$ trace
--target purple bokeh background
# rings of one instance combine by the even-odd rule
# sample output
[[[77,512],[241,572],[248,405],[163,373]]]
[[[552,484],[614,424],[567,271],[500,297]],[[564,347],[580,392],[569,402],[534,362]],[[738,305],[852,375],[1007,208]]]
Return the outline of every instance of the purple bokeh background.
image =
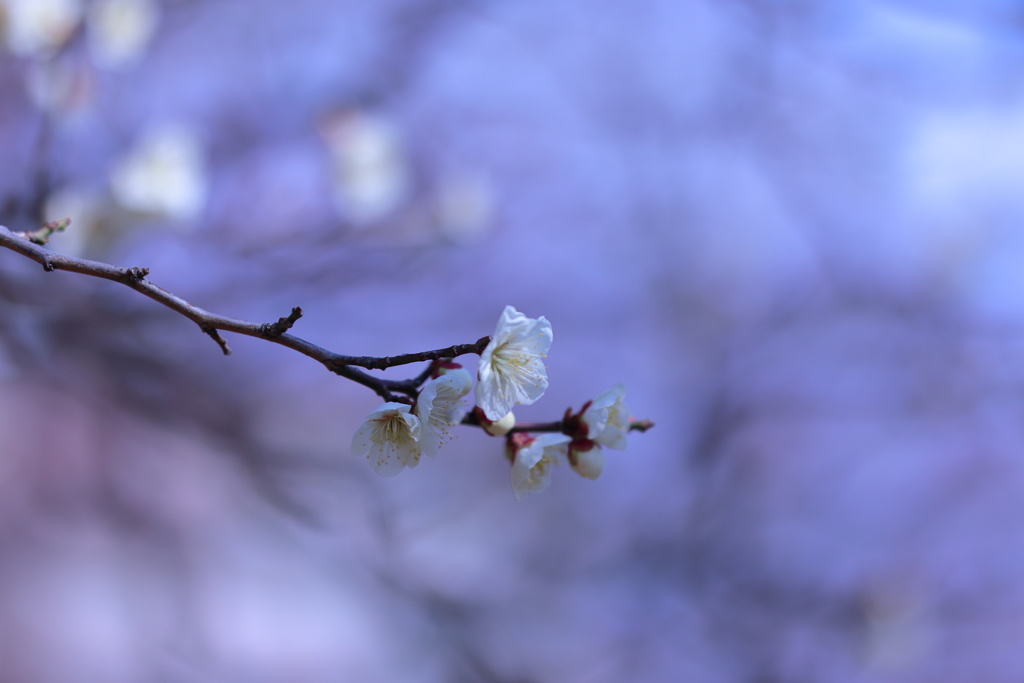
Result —
[[[516,413],[525,421],[552,420],[622,380],[634,414],[655,421],[591,483],[562,468],[547,492],[515,502],[500,441],[467,428],[433,460],[387,480],[347,453],[351,436],[379,399],[295,353],[265,342],[231,336],[228,359],[187,321],[118,285],[41,269],[13,252],[0,253],[0,549],[0,678],[6,681],[389,681],[758,682],[1018,681],[1024,678],[1024,199],[1024,10],[1010,0],[940,1],[567,0],[563,1],[0,0],[0,223],[19,231],[70,213],[73,228],[50,243],[54,250],[151,269],[150,280],[209,310],[261,323],[304,308],[294,333],[342,354],[390,355],[473,341],[491,332],[505,304],[553,321],[549,393]]]

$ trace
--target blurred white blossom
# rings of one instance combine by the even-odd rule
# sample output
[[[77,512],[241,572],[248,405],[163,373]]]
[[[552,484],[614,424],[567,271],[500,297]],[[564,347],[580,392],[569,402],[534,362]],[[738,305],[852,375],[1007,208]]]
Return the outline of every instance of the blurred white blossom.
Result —
[[[511,306],[506,306],[499,320],[495,333],[481,355],[476,393],[476,402],[488,419],[496,421],[510,412],[516,404],[532,404],[543,395],[548,385],[546,369],[542,361],[553,340],[551,325],[544,316],[537,319],[528,318]]]
[[[623,384],[619,383],[600,394],[594,399],[586,404],[580,416],[580,430],[575,435],[568,448],[568,458],[572,469],[582,476],[589,479],[597,479],[603,471],[604,461],[603,446],[623,451],[627,446],[627,438],[630,427],[630,411],[625,402],[625,389]]]
[[[15,54],[21,56],[42,56],[60,47],[69,39],[81,20],[83,11],[82,0],[0,0],[0,14],[4,20],[6,46]]]
[[[570,437],[559,433],[546,433],[535,437],[523,434],[516,434],[519,438],[513,439],[512,452],[511,483],[516,499],[521,500],[527,493],[541,491],[549,485],[552,469],[565,459],[567,447]]]
[[[336,203],[342,215],[357,225],[365,225],[381,219],[401,205],[408,195],[410,187],[410,170],[404,147],[394,126],[387,120],[377,115],[358,111],[346,111],[332,117],[320,128],[333,158],[333,182]]]
[[[179,126],[163,126],[148,131],[134,149],[116,163],[110,178],[112,194],[119,205],[126,209],[173,219],[185,219],[195,217],[204,205],[207,189],[207,184],[202,145],[193,131]]]
[[[351,451],[354,456],[365,456],[379,475],[389,477],[397,474],[406,467],[414,468],[418,463],[421,453],[420,437],[422,432],[420,419],[415,415],[410,414],[410,406],[400,403],[386,402],[369,415],[366,422],[359,428],[353,437]]]
[[[415,414],[419,417],[421,425],[421,446],[423,454],[433,457],[443,442],[449,438],[449,431],[452,426],[459,424],[469,409],[468,402],[463,400],[472,388],[472,378],[466,370],[460,368],[451,370],[440,376],[427,382],[421,391],[416,403]]]
[[[89,45],[93,59],[97,65],[104,67],[115,67],[135,61],[142,53],[148,44],[156,28],[159,17],[159,7],[154,0],[94,0],[87,18]]]
[[[630,412],[625,400],[625,389],[623,384],[619,383],[597,396],[584,411],[581,417],[582,422],[587,426],[587,438],[601,445],[617,450],[624,450],[628,444],[627,436],[630,426]]]

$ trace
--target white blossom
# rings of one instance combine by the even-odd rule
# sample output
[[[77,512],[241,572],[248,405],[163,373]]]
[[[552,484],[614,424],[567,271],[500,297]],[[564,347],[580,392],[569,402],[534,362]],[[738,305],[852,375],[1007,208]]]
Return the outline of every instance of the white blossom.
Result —
[[[619,383],[602,393],[585,405],[580,417],[581,428],[568,448],[568,457],[571,468],[582,476],[589,479],[597,479],[603,470],[605,459],[602,446],[623,451],[627,446],[627,437],[630,426],[630,411],[624,400],[625,396],[624,384]]]
[[[10,51],[19,56],[44,56],[58,49],[71,38],[82,17],[83,9],[82,0],[3,0],[0,4],[0,28],[4,33],[5,40]]]
[[[150,41],[157,27],[161,6],[154,0],[94,0],[89,12],[89,46],[94,59],[100,65],[106,67],[115,67],[130,63],[138,59]]]
[[[353,436],[351,451],[354,456],[366,456],[377,473],[387,477],[394,476],[405,467],[414,467],[418,464],[421,453],[420,435],[422,431],[420,418],[410,413],[410,406],[401,403],[389,402],[383,404],[368,416],[367,420]]]
[[[533,437],[527,436],[521,440],[514,452],[510,476],[514,494],[517,500],[521,500],[528,492],[540,492],[549,485],[553,467],[564,461],[570,436],[552,433]]]
[[[202,209],[206,198],[207,186],[203,147],[197,134],[190,129],[174,125],[168,125],[148,130],[136,147],[114,165],[110,178],[111,191],[115,200],[125,209],[176,220],[193,219]]]
[[[597,396],[584,411],[581,418],[583,423],[587,426],[587,438],[601,445],[617,450],[624,450],[628,444],[627,436],[630,426],[630,410],[624,401],[625,395],[625,389],[623,384],[619,383]]]
[[[332,115],[321,125],[322,133],[333,158],[334,199],[338,210],[358,228],[364,228],[384,218],[408,199],[412,188],[412,172],[406,147],[393,122],[375,113],[359,110],[345,110]]]
[[[499,320],[495,333],[481,355],[476,394],[476,402],[489,420],[496,421],[508,414],[515,404],[532,404],[542,396],[548,385],[546,369],[542,361],[550,347],[552,340],[551,324],[542,316],[538,319],[528,318],[511,306],[506,306]]]
[[[462,399],[471,391],[472,379],[468,372],[461,368],[450,370],[438,377],[427,382],[421,391],[416,403],[415,414],[419,418],[421,427],[421,448],[423,453],[433,457],[438,449],[449,437],[449,429],[453,426],[459,424],[469,409],[468,403]]]

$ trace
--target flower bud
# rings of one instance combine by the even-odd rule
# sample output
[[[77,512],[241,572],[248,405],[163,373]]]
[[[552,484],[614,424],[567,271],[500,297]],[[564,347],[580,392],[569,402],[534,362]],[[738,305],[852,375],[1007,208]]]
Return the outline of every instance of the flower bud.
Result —
[[[515,426],[515,418],[514,413],[510,412],[497,421],[484,423],[484,430],[493,436],[504,436],[509,433],[511,429]]]

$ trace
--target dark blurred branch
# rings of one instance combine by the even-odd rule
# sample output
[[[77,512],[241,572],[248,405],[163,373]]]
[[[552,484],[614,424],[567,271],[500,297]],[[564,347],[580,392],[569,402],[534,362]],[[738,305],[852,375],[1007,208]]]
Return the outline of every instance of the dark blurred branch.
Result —
[[[136,267],[123,268],[100,262],[70,257],[51,252],[43,247],[52,233],[63,229],[69,221],[65,220],[48,223],[38,230],[24,233],[15,233],[0,225],[0,245],[41,264],[46,271],[63,270],[121,283],[195,322],[203,332],[212,338],[227,356],[231,351],[219,331],[226,331],[262,339],[282,345],[318,361],[330,371],[367,387],[386,400],[408,403],[429,376],[429,369],[411,380],[397,381],[376,378],[357,368],[381,369],[423,361],[435,361],[472,353],[480,354],[489,342],[488,336],[470,344],[460,344],[440,349],[386,357],[350,356],[334,353],[286,332],[303,315],[300,308],[294,307],[290,314],[273,323],[252,323],[215,314],[195,306],[147,280],[148,269]]]

